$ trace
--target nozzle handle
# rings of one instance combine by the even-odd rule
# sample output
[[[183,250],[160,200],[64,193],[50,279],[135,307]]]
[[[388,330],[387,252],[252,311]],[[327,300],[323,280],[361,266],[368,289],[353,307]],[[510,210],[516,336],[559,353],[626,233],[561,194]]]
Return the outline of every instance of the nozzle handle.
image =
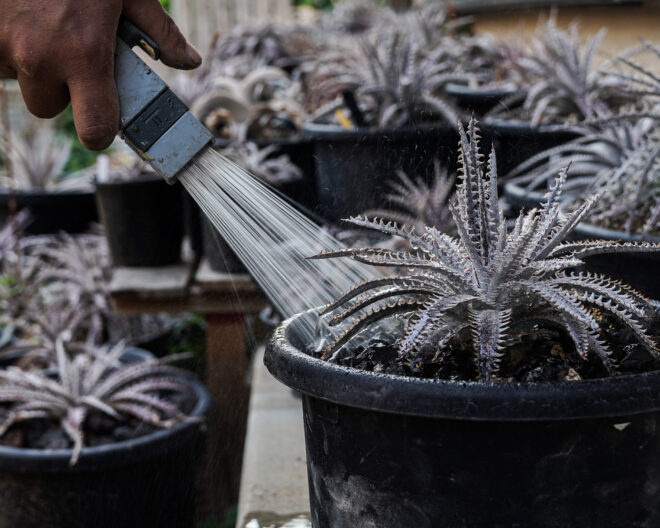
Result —
[[[160,53],[158,46],[145,34],[128,20],[122,18],[118,30],[118,36],[115,54],[115,79],[119,98],[120,114],[120,125],[119,136],[143,159],[170,183],[175,182],[177,174],[213,141],[213,136],[190,112],[186,105],[172,92],[164,81],[143,61],[131,49],[138,45],[156,60]]]
[[[129,20],[122,16],[120,19],[118,29],[118,37],[126,43],[131,48],[138,46],[154,60],[160,60],[160,48],[151,38]]]

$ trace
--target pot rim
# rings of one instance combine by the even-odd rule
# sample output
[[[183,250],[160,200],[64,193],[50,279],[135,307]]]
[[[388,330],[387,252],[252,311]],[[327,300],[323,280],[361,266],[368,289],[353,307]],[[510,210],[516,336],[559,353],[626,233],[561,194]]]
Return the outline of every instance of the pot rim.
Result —
[[[167,183],[163,178],[156,174],[148,173],[140,173],[137,177],[129,179],[109,179],[111,180],[101,182],[94,178],[93,183],[95,189],[120,188],[124,187],[137,186],[160,185],[160,182]]]
[[[593,380],[527,383],[442,381],[412,378],[398,375],[375,373],[329,363],[310,356],[294,346],[289,338],[297,321],[304,317],[315,317],[315,309],[290,317],[277,328],[267,346],[264,362],[271,374],[281,382],[307,395],[341,405],[382,412],[441,419],[510,422],[528,422],[591,419],[622,417],[625,423],[625,417],[660,410],[660,371]]]
[[[40,201],[51,199],[52,197],[67,198],[89,197],[94,195],[94,189],[91,184],[77,189],[72,189],[60,190],[54,189],[50,190],[40,189],[17,189],[13,191],[5,187],[0,188],[0,199],[5,200],[13,195],[20,200],[30,199]]]
[[[444,89],[447,94],[458,96],[483,97],[492,98],[526,94],[527,90],[520,88],[514,88],[513,86],[505,87],[492,87],[486,88],[480,87],[476,88],[472,88],[467,84],[456,82],[450,82],[444,85]]]
[[[68,466],[73,453],[72,449],[49,450],[0,446],[0,468],[4,470],[51,472],[76,472],[102,469],[134,463],[140,460],[147,460],[164,454],[191,439],[203,425],[199,420],[208,414],[211,404],[211,396],[203,384],[190,376],[181,375],[189,383],[197,397],[197,401],[189,419],[182,422],[169,429],[163,429],[133,439],[105,445],[83,448],[76,466]]]
[[[524,187],[514,182],[506,182],[503,187],[503,197],[508,198],[514,201],[514,205],[521,205],[525,207],[531,207],[529,208],[537,207],[547,201],[545,197],[545,192],[541,192],[533,190],[528,190]]]
[[[551,124],[532,125],[529,121],[519,121],[506,119],[502,118],[485,116],[481,119],[482,131],[486,129],[517,134],[525,133],[544,134],[550,134],[563,133],[572,138],[582,136],[580,125]]]
[[[351,129],[346,129],[334,124],[307,123],[303,125],[302,134],[303,139],[316,141],[321,140],[346,141],[367,140],[377,140],[383,138],[388,138],[393,140],[402,139],[412,139],[421,133],[437,132],[448,133],[456,131],[456,127],[444,121],[439,121],[430,123],[421,123],[417,125],[410,125],[402,127],[382,130],[377,128],[367,127],[358,127]]]
[[[575,232],[591,237],[606,240],[621,240],[625,242],[641,242],[660,243],[660,237],[651,236],[631,235],[624,232],[601,227],[596,225],[585,223],[581,223],[576,227]],[[658,255],[649,253],[648,257],[655,257]]]

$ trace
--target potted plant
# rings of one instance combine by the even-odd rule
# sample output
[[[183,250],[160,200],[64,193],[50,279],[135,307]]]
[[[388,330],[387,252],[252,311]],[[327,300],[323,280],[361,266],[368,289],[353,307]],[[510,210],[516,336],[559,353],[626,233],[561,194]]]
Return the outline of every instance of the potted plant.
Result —
[[[12,329],[13,341],[4,348],[0,361],[35,366],[46,369],[54,367],[52,351],[55,342],[60,339],[69,347],[73,343],[82,343],[86,346],[99,346],[106,342],[124,341],[133,346],[141,346],[155,335],[167,333],[171,329],[173,318],[162,315],[123,316],[115,313],[111,306],[110,283],[112,270],[105,238],[101,234],[67,235],[18,236],[11,224],[0,233],[0,327]],[[156,348],[142,346],[152,352]]]
[[[98,217],[93,196],[93,190],[84,172],[74,175],[65,175],[63,171],[71,151],[71,143],[58,137],[52,128],[42,125],[29,130],[23,135],[11,133],[0,141],[0,152],[5,160],[4,171],[0,171],[0,222],[8,221],[14,201],[17,210],[30,209],[32,220],[26,229],[29,234],[42,234],[62,231],[77,233],[85,231]]]
[[[182,191],[179,184],[169,185],[142,161],[132,161],[128,164],[120,163],[117,168],[107,170],[107,158],[100,157],[95,185],[96,197],[113,264],[119,267],[148,267],[172,265],[181,262],[181,246],[183,238],[184,226]]]
[[[551,16],[544,25],[539,25],[530,53],[510,51],[506,54],[506,63],[516,85],[521,87],[524,91],[494,108],[483,120],[486,135],[491,136],[497,145],[500,163],[500,173],[506,174],[537,153],[562,144],[581,135],[587,130],[585,123],[599,119],[614,112],[629,99],[621,94],[622,81],[594,68],[594,61],[605,34],[604,30],[589,38],[582,50],[577,24],[572,24],[567,32],[558,28],[555,19]]]
[[[453,157],[451,151],[456,140],[454,125],[459,118],[457,110],[442,88],[449,82],[461,80],[466,76],[454,73],[453,62],[446,60],[446,52],[441,46],[428,50],[406,32],[389,30],[373,38],[362,41],[356,48],[340,49],[320,58],[309,77],[308,86],[310,105],[319,106],[304,129],[304,135],[314,141],[317,190],[321,214],[330,220],[337,220],[350,212],[368,209],[380,203],[386,191],[385,182],[395,176],[395,171],[400,169],[428,180],[432,177],[434,156],[451,169]]]
[[[649,135],[654,133],[656,125],[652,118],[629,119],[624,115],[604,122],[590,132],[563,144],[540,152],[527,160],[507,174],[507,181],[504,185],[504,195],[507,201],[518,208],[525,207],[530,208],[538,206],[542,201],[547,188],[558,171],[570,164],[570,172],[564,189],[563,200],[581,195],[592,184],[595,177],[602,172],[609,172],[619,169],[630,155],[641,148],[645,148]]]
[[[200,453],[202,421],[210,406],[210,396],[201,384],[159,359],[123,364],[119,361],[124,351],[121,345],[110,348],[92,349],[72,354],[60,342],[56,344],[57,368],[54,372],[21,370],[18,366],[0,369],[0,397],[2,413],[0,456],[0,485],[2,489],[0,520],[2,524],[31,527],[190,526],[194,521],[196,453]]]
[[[454,232],[453,220],[449,208],[449,203],[453,197],[455,185],[455,175],[449,175],[447,170],[436,159],[433,179],[429,184],[420,177],[412,178],[400,170],[396,178],[387,182],[389,192],[385,196],[386,206],[365,211],[361,215],[372,218],[376,217],[385,221],[413,227],[418,230],[423,230],[427,225],[444,232]],[[361,247],[375,244],[392,249],[410,250],[408,242],[396,236],[388,236],[383,240],[382,234],[374,239],[371,232],[366,232],[362,229],[344,228],[337,226],[333,234],[338,241],[350,247]]]
[[[575,230],[576,237],[583,239],[601,238],[611,240],[660,242],[660,137],[656,128],[635,150],[631,151],[618,168],[600,171],[586,187],[585,193],[599,193],[602,197],[600,201]],[[640,255],[631,255],[621,254],[605,258],[596,255],[586,263],[590,269],[628,282],[650,297],[660,300],[660,285],[658,280],[649,280],[647,273],[653,274],[660,263],[656,254]]]
[[[596,204],[594,197],[567,216],[561,215],[559,198],[567,175],[564,170],[552,187],[542,208],[523,213],[508,229],[498,202],[495,153],[490,154],[487,172],[479,151],[474,121],[467,134],[460,129],[462,170],[455,203],[451,204],[459,238],[454,238],[429,227],[422,231],[359,217],[350,222],[409,240],[412,251],[360,248],[325,252],[314,258],[351,258],[359,262],[397,270],[360,284],[327,306],[294,316],[275,332],[266,352],[266,365],[277,378],[302,392],[313,527],[392,526],[652,526],[658,518],[658,488],[647,484],[655,478],[654,461],[659,453],[655,424],[660,415],[657,333],[658,308],[632,288],[604,277],[572,271],[587,255],[617,251],[660,251],[660,246],[598,241],[571,242],[564,239]],[[317,322],[317,336],[307,333],[302,322]]]

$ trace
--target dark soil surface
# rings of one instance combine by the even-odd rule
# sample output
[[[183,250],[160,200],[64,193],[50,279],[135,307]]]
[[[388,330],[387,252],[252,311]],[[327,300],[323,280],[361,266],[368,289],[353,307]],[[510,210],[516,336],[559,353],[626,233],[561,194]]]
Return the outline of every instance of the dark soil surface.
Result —
[[[25,448],[50,450],[73,449],[73,444],[57,420],[38,419],[15,424],[0,440],[0,445],[17,448]],[[131,417],[127,417],[121,420],[116,420],[100,413],[91,413],[86,421],[84,429],[85,447],[92,447],[112,444],[145,436],[160,429],[155,426],[143,422]],[[187,414],[193,411],[196,402],[193,395],[175,393],[163,397],[168,401]],[[0,421],[4,420],[9,410],[8,406],[1,406],[0,411]]]
[[[613,372],[609,372],[600,359],[592,355],[584,359],[578,354],[570,337],[555,329],[538,328],[534,334],[521,337],[518,343],[510,345],[504,352],[497,375],[498,380],[512,382],[574,381],[582,379],[593,379],[626,374],[642,373],[660,369],[660,359],[654,357],[626,332],[609,324],[605,324],[604,336],[613,351]],[[398,358],[398,339],[390,335],[376,335],[365,344],[351,346],[350,342],[346,345],[344,353],[332,362],[342,365],[368,371],[428,379],[464,381],[478,381],[479,377],[475,354],[468,334],[461,334],[435,357],[437,350],[421,358]],[[660,336],[660,321],[656,322],[649,333],[654,336]],[[311,349],[306,352],[315,357],[322,356]]]

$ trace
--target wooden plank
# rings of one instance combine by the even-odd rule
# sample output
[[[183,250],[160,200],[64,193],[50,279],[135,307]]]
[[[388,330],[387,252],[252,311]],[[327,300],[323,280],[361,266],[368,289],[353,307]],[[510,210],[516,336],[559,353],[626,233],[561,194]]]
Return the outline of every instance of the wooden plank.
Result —
[[[260,294],[242,294],[238,296],[234,294],[203,294],[199,292],[194,292],[194,287],[192,293],[186,296],[157,299],[151,298],[146,299],[136,295],[118,294],[112,296],[113,304],[117,313],[124,315],[135,315],[153,313],[173,313],[190,312],[204,314],[217,314],[258,313],[268,305],[267,300]]]
[[[152,300],[179,298],[185,297],[191,274],[191,267],[188,263],[172,266],[153,268],[137,268],[121,267],[113,269],[113,275],[110,285],[110,291],[112,295],[129,295]]]
[[[234,274],[215,272],[211,267],[206,259],[203,259],[198,269],[194,279],[196,284],[202,292],[237,293],[257,293],[261,291],[256,284],[248,274]]]

